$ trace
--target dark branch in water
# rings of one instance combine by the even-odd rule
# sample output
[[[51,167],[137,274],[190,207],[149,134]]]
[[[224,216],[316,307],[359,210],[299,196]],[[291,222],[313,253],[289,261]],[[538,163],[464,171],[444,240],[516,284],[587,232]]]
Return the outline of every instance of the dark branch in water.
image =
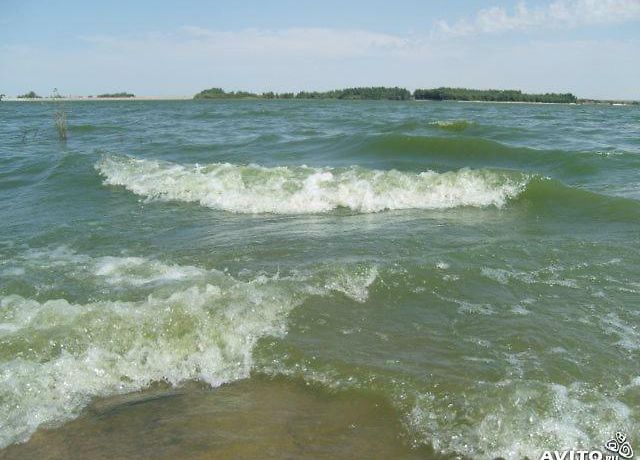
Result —
[[[58,110],[54,114],[54,122],[58,135],[60,141],[66,142],[67,138],[67,116],[65,111],[64,106],[61,102],[57,102]],[[51,97],[53,99],[62,99],[56,87]]]

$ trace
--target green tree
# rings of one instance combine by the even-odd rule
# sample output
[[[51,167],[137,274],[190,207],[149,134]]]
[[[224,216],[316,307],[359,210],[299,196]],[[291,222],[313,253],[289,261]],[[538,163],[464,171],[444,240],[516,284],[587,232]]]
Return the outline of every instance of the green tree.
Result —
[[[433,89],[418,89],[414,91],[414,98],[417,100],[446,100],[479,101],[514,102],[532,102],[555,103],[574,103],[578,100],[572,93],[561,93],[529,94],[523,93],[519,90],[494,90],[496,89],[483,90],[463,88],[455,88],[441,87]]]
[[[396,87],[358,87],[341,89],[322,92],[314,92],[301,91],[296,94],[291,92],[285,93],[264,92],[260,95],[244,91],[227,92],[220,88],[216,87],[204,90],[194,96],[194,99],[227,99],[250,98],[275,99],[334,99],[357,100],[407,100],[411,98],[411,93],[407,89]]]
[[[42,97],[38,95],[33,91],[31,91],[22,95],[17,96],[18,98],[23,99],[35,99],[40,98]]]
[[[108,93],[100,94],[95,97],[99,98],[132,98],[136,96],[132,93],[124,92],[118,92],[116,93]]]
[[[194,99],[235,99],[258,98],[265,97],[265,95],[260,95],[244,91],[226,92],[220,88],[215,87],[213,88],[207,89],[200,92],[194,96]]]

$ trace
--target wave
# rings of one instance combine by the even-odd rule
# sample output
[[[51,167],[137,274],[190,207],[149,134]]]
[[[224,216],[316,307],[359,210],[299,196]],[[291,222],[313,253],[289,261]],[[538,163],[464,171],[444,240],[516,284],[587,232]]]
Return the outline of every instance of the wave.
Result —
[[[585,219],[624,221],[640,221],[640,206],[637,200],[597,193],[583,188],[568,186],[555,179],[513,171],[483,169],[477,170],[465,168],[455,171],[440,173],[429,171],[416,173],[393,170],[374,170],[355,166],[340,168],[296,166],[264,167],[256,165],[238,165],[227,163],[216,163],[203,166],[195,166],[120,156],[105,156],[94,166],[104,178],[103,184],[121,186],[134,193],[151,200],[193,202],[209,208],[239,213],[305,214],[330,212],[342,208],[358,213],[373,213],[388,210],[418,209],[427,210],[442,210],[462,207],[501,208],[510,203],[540,215],[555,215]]]
[[[460,132],[464,131],[471,127],[477,126],[477,122],[473,121],[463,120],[440,120],[429,123],[431,126],[447,131]]]
[[[139,390],[156,381],[166,381],[173,384],[192,379],[204,381],[214,386],[248,376],[252,363],[251,350],[257,339],[266,334],[283,334],[285,325],[283,318],[295,304],[295,299],[269,280],[242,283],[220,276],[218,280],[202,287],[193,286],[164,298],[150,296],[147,300],[135,302],[102,301],[78,304],[62,299],[40,302],[15,295],[2,298],[0,307],[16,319],[0,329],[4,348],[17,349],[29,334],[46,339],[13,359],[0,364],[0,416],[5,422],[0,430],[0,448],[13,442],[26,440],[42,423],[61,422],[72,418],[94,397]]]
[[[520,194],[514,202],[522,205],[539,215],[551,215],[562,216],[577,219],[584,219],[604,221],[633,222],[640,221],[640,203],[634,199],[616,196],[605,195],[581,188],[568,186],[559,181],[538,176],[531,179],[524,192]]]
[[[435,453],[434,458],[505,459],[523,459],[548,449],[569,450],[578,446],[597,447],[602,440],[602,434],[624,429],[633,434],[634,419],[631,406],[626,403],[625,390],[639,386],[637,377],[630,384],[605,393],[600,386],[577,380],[566,385],[528,378],[506,378],[493,382],[479,380],[468,386],[468,390],[459,395],[438,389],[438,385],[425,384],[408,376],[400,377],[393,372],[351,365],[338,359],[329,361],[311,357],[298,348],[273,338],[269,343],[269,350],[278,349],[277,360],[271,354],[257,355],[255,371],[272,376],[286,376],[333,391],[360,391],[368,394],[379,395],[388,400],[399,413],[411,444],[428,446]],[[512,364],[511,371],[515,372],[528,361],[536,361],[535,353],[525,352],[501,356]]]
[[[578,446],[597,448],[602,441],[602,433],[614,433],[622,427],[633,427],[632,408],[623,402],[623,391],[608,395],[596,386],[579,381],[566,385],[527,379],[505,379],[496,383],[480,382],[459,401],[452,398],[435,399],[428,393],[419,395],[407,419],[408,425],[420,443],[429,444],[438,452],[455,453],[461,457],[491,460],[496,458],[515,459],[529,458],[547,449],[562,451],[574,449]],[[450,423],[451,412],[464,419],[477,421],[473,423]],[[516,355],[514,365],[522,357]],[[482,407],[482,413],[476,408]]]
[[[604,155],[600,152],[586,152],[562,150],[542,150],[525,147],[512,146],[491,140],[475,137],[454,137],[420,136],[393,133],[371,137],[355,142],[349,153],[363,157],[372,157],[387,161],[409,161],[418,165],[428,165],[432,167],[447,167],[506,168],[534,171],[541,174],[551,174],[565,178],[609,172],[614,169],[624,171],[634,167],[640,167],[640,156],[618,151],[616,155]],[[436,125],[443,129],[455,130],[457,125],[443,122],[444,126]]]
[[[199,203],[207,207],[239,213],[305,214],[326,212],[341,208],[363,213],[403,209],[446,209],[465,206],[482,207],[490,206],[501,207],[511,198],[515,197],[526,187],[529,177],[521,173],[465,169],[443,173],[428,171],[418,173],[395,171],[371,170],[355,166],[344,168],[323,168],[286,166],[269,168],[256,165],[241,166],[227,163],[187,166],[166,162],[117,156],[105,156],[94,166],[105,179],[103,184],[122,186],[138,195],[153,199]]]
[[[126,128],[121,126],[114,125],[94,124],[70,124],[68,129],[72,132],[81,133],[104,132],[105,133],[112,132],[126,132]]]
[[[419,118],[410,118],[389,125],[389,133],[396,133],[404,131],[412,131],[427,128],[435,129],[444,131],[459,132],[463,132],[470,128],[479,128],[480,131],[490,131],[494,126],[481,125],[477,122],[473,120],[467,120],[461,119],[455,120],[437,120],[429,121]]]
[[[190,380],[198,380],[213,386],[248,377],[254,363],[253,350],[258,340],[266,336],[280,337],[286,333],[288,313],[311,296],[343,295],[356,302],[364,302],[378,274],[375,266],[320,267],[314,271],[288,276],[258,274],[235,277],[217,270],[185,265],[168,264],[158,260],[139,257],[93,257],[61,247],[51,250],[30,251],[5,263],[0,278],[39,279],[52,273],[69,273],[69,281],[102,293],[110,300],[50,298],[47,289],[37,288],[33,298],[12,294],[0,298],[0,421],[0,449],[12,443],[24,441],[42,424],[55,425],[76,417],[93,398],[136,391],[161,381],[174,385]],[[118,300],[118,290],[128,290],[126,298]]]
[[[178,264],[137,256],[91,256],[61,247],[52,249],[26,251],[6,262],[0,276],[33,279],[53,272],[69,273],[70,279],[108,298],[118,289],[131,289],[140,297],[123,300],[80,300],[76,298],[48,298],[46,291],[32,297],[9,295],[0,300],[0,418],[9,422],[0,426],[0,448],[27,439],[40,425],[54,426],[75,417],[93,398],[137,391],[161,380],[175,386],[194,379],[215,386],[257,373],[294,379],[333,391],[354,391],[383,396],[399,412],[412,444],[430,446],[436,453],[482,458],[522,458],[549,445],[561,449],[592,445],[606,432],[619,430],[634,423],[623,389],[608,392],[585,382],[558,384],[531,378],[510,378],[539,358],[530,352],[490,355],[488,359],[501,358],[512,364],[503,380],[496,382],[474,381],[461,396],[439,392],[431,383],[396,373],[386,367],[354,365],[337,357],[313,357],[293,342],[280,339],[287,331],[289,313],[313,296],[343,296],[355,302],[365,302],[370,294],[383,296],[399,272],[372,264],[319,265],[291,275],[252,273],[234,276],[209,268]],[[602,319],[606,333],[622,336],[620,346],[631,351],[638,349],[638,334],[613,312]],[[508,283],[503,273],[486,271],[482,275]],[[513,273],[516,279],[530,280],[522,273]],[[446,270],[448,265],[439,261],[437,270]]]

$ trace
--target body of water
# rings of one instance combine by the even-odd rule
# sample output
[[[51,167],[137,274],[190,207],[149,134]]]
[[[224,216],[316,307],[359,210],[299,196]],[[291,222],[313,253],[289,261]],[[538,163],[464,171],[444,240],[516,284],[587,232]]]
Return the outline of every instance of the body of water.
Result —
[[[159,424],[180,421],[160,434],[165,439],[179,438],[168,452],[186,458],[213,452],[213,458],[251,458],[251,444],[278,458],[338,458],[374,447],[381,458],[468,457],[539,458],[543,450],[599,448],[619,430],[640,448],[640,110],[629,106],[278,100],[274,101],[136,101],[0,103],[0,449],[0,457],[20,458],[31,447],[54,456],[63,429],[84,441],[100,437],[122,456],[142,455],[144,432]],[[58,141],[52,114],[61,108],[68,114],[68,142]],[[98,422],[116,411],[118,421],[107,429]],[[133,399],[153,405],[157,419]]]

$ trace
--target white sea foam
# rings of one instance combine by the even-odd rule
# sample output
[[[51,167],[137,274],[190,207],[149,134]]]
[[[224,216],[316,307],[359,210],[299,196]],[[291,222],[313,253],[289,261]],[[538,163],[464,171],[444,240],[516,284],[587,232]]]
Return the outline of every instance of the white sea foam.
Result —
[[[434,293],[435,296],[444,301],[456,304],[459,306],[458,313],[469,314],[492,315],[496,313],[492,305],[488,304],[482,304],[474,303],[461,299],[443,296],[435,292]]]
[[[112,257],[108,256],[97,259],[94,266],[95,274],[105,279],[109,284],[123,285],[121,284],[142,285],[158,282],[173,281],[192,279],[205,276],[208,271],[192,266],[182,266],[173,264],[169,265],[158,261],[145,259],[140,257]]]
[[[557,266],[550,266],[529,272],[523,272],[515,270],[509,270],[498,268],[482,267],[481,274],[486,277],[494,280],[501,284],[507,285],[512,279],[526,284],[534,284],[539,283],[551,286],[560,286],[570,288],[578,288],[577,280],[564,277],[564,273],[567,269]]]
[[[520,304],[516,304],[511,308],[511,312],[515,314],[522,315],[527,315],[531,313],[524,305]]]
[[[539,457],[546,450],[602,449],[609,433],[622,431],[635,438],[637,431],[634,427],[632,409],[614,395],[603,395],[600,389],[578,382],[567,386],[528,380],[503,380],[497,384],[480,384],[461,401],[438,398],[428,393],[419,396],[407,419],[409,427],[418,437],[421,442],[432,444],[436,451],[468,457],[487,460],[501,457],[510,460]],[[459,420],[475,420],[461,424]]]
[[[41,424],[56,424],[74,417],[94,397],[139,390],[158,380],[178,384],[186,380],[201,380],[214,386],[248,376],[253,364],[252,352],[257,340],[264,336],[279,336],[285,334],[287,314],[309,295],[332,295],[337,291],[362,303],[368,298],[368,290],[378,275],[377,266],[325,267],[318,272],[292,276],[244,275],[241,280],[217,270],[185,265],[170,264],[140,257],[94,257],[78,253],[66,247],[42,250],[31,250],[11,261],[10,265],[36,277],[55,269],[60,273],[68,273],[76,284],[94,290],[97,283],[104,297],[123,288],[129,290],[136,300],[101,300],[77,302],[65,299],[36,300],[13,294],[0,298],[0,340],[5,350],[20,350],[6,354],[0,351],[0,448],[14,442],[26,440]],[[27,347],[23,344],[26,337],[31,339]]]
[[[102,301],[78,304],[62,299],[40,302],[14,295],[1,298],[0,304],[2,340],[5,345],[19,344],[24,336],[49,337],[45,340],[35,341],[19,356],[0,363],[0,447],[26,438],[42,423],[60,422],[73,417],[92,397],[140,389],[155,381],[166,381],[174,385],[188,379],[197,379],[215,386],[225,382],[248,376],[252,363],[252,350],[256,340],[265,335],[280,335],[284,333],[286,315],[299,301],[294,294],[275,280],[261,280],[241,282],[219,273],[209,277],[207,284],[201,287],[194,286],[165,297],[150,296],[145,300],[134,302]]]
[[[514,367],[511,373],[516,377],[495,382],[477,381],[461,394],[450,393],[435,386],[430,390],[416,388],[410,383],[394,377],[387,380],[384,376],[367,374],[351,374],[324,364],[319,366],[311,361],[298,362],[294,365],[278,360],[261,363],[260,371],[275,375],[301,376],[308,382],[313,382],[332,389],[367,389],[371,391],[383,391],[401,413],[412,443],[429,445],[445,457],[460,457],[487,460],[503,457],[508,460],[540,457],[544,450],[601,449],[609,434],[621,430],[635,440],[640,434],[633,409],[624,400],[624,392],[639,386],[640,377],[633,379],[630,384],[609,392],[603,392],[600,386],[577,381],[566,385],[516,376],[525,372],[523,366],[537,365],[537,357],[529,352],[503,356]],[[476,357],[461,358],[471,362],[496,363],[496,358]]]
[[[369,267],[361,267],[354,272],[350,271],[344,269],[340,270],[325,283],[325,288],[331,291],[337,291],[356,301],[361,303],[366,301],[369,295],[369,288],[375,281],[378,275],[378,269],[376,265]]]
[[[440,173],[429,171],[418,173],[372,170],[356,167],[343,168],[281,167],[268,168],[256,165],[212,164],[205,166],[187,166],[166,162],[117,156],[105,156],[95,165],[107,185],[123,186],[138,195],[153,199],[199,203],[203,206],[239,213],[263,213],[296,214],[327,212],[341,207],[364,213],[398,209],[443,209],[465,206],[482,207],[491,206],[500,207],[523,191],[529,178],[522,174],[469,169]]]
[[[460,120],[437,120],[429,123],[432,126],[438,127],[440,128],[461,131],[478,124],[474,121]]]
[[[610,335],[617,335],[619,338],[617,345],[628,351],[635,351],[640,350],[640,330],[632,323],[622,320],[618,314],[612,312],[601,318],[603,330]]]
[[[92,281],[115,286],[131,287],[173,282],[188,281],[204,278],[210,271],[202,268],[186,265],[169,264],[158,260],[130,256],[118,257],[109,256],[99,257],[92,257],[85,254],[80,254],[65,246],[53,248],[30,250],[7,262],[9,267],[2,273],[13,272],[23,275],[26,273],[33,274],[38,271],[47,273],[55,269],[58,277],[63,275],[71,276],[77,280],[86,280],[92,278]]]

